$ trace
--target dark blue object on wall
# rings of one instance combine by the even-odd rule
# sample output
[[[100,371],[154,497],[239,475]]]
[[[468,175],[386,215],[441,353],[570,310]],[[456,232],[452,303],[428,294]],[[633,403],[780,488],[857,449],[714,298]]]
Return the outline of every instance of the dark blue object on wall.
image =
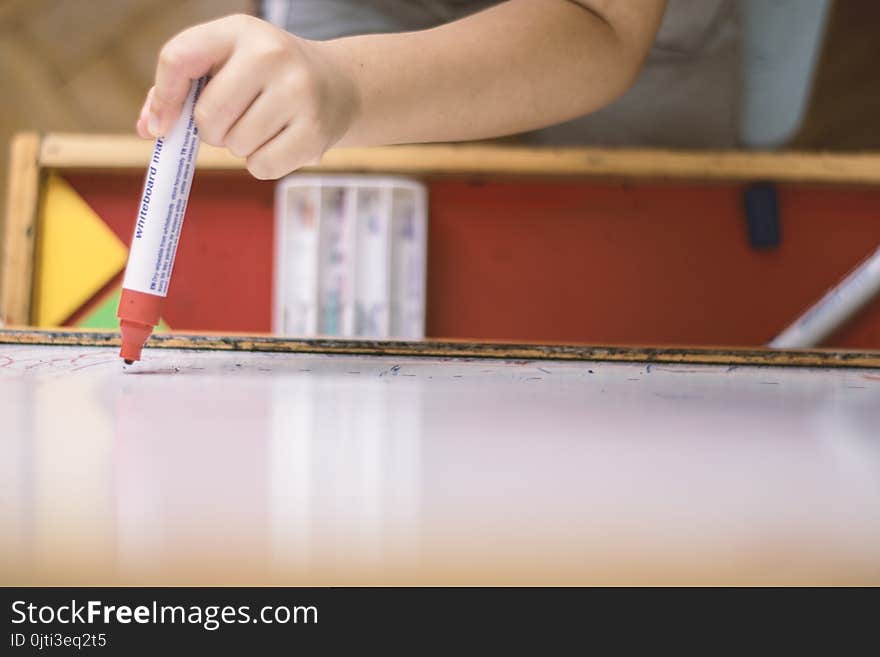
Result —
[[[771,183],[756,183],[747,186],[743,191],[745,213],[747,222],[749,242],[754,249],[769,249],[778,247],[781,241],[778,198],[775,185]]]

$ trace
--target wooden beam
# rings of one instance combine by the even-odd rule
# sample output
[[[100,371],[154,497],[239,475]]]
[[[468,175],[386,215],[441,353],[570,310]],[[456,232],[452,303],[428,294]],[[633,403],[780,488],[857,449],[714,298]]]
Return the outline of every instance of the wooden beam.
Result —
[[[0,255],[0,323],[8,325],[26,325],[30,323],[31,297],[34,266],[34,253],[40,177],[39,157],[40,149],[40,136],[35,133],[19,133],[11,140],[3,251]]]
[[[468,175],[563,176],[729,181],[764,180],[800,182],[880,184],[880,153],[753,152],[749,151],[686,151],[591,148],[541,148],[493,145],[443,145],[334,149],[326,154],[321,165],[306,170],[311,171],[379,172],[418,175]],[[135,136],[109,135],[49,134],[44,137],[40,153],[40,165],[46,168],[71,169],[143,169],[150,156],[152,144]],[[223,149],[202,145],[197,163],[201,168],[212,170],[242,170],[245,163]]]
[[[166,335],[152,335],[148,344],[150,348],[293,353],[310,353],[410,357],[481,358],[528,360],[549,360],[695,364],[708,365],[843,368],[880,368],[880,351],[870,352],[821,350],[790,351],[765,349],[603,346],[550,344],[475,343],[464,341],[425,341],[421,342],[332,339],[296,339],[263,335],[230,335],[212,334]],[[119,333],[77,330],[0,330],[0,344],[65,345],[92,347],[119,347]]]

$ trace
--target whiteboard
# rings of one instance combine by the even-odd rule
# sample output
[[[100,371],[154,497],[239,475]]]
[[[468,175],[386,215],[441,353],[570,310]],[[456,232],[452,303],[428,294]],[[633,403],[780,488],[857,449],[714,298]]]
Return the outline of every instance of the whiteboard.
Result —
[[[880,371],[472,359],[401,358],[153,349],[129,372],[122,371],[115,349],[0,345],[0,547],[3,584],[827,584],[880,584]]]

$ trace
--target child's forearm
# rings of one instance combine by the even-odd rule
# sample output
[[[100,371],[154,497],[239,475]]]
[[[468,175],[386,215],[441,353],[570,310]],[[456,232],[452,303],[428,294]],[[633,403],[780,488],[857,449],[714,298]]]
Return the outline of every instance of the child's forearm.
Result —
[[[248,170],[257,178],[277,178],[302,166],[315,163],[333,145],[365,145],[486,138],[536,128],[569,119],[605,105],[624,91],[635,75],[653,39],[665,0],[513,0],[449,25],[421,32],[358,37],[322,42],[303,40],[263,21],[242,14],[187,28],[166,43],[159,55],[154,86],[148,94],[136,125],[141,137],[166,135],[179,114],[193,78],[212,76],[194,107],[195,120],[204,143],[223,147],[247,161]]]
[[[504,135],[546,126],[582,115],[610,103],[629,86],[649,49],[661,17],[665,0],[615,0],[578,3],[566,0],[512,0],[459,21],[421,32],[351,37],[315,44],[354,81],[356,105],[349,128],[339,142],[340,146],[478,139]]]

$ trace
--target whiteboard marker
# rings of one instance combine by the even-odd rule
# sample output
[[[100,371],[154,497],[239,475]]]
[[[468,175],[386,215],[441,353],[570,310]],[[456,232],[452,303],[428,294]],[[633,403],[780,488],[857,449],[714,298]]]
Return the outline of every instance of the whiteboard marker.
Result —
[[[769,343],[768,347],[780,349],[799,349],[815,347],[836,330],[880,292],[880,247],[866,259],[838,284],[832,288],[812,307]]]
[[[143,346],[159,321],[163,303],[167,293],[193,176],[199,145],[198,131],[193,118],[193,107],[207,79],[202,78],[193,81],[179,118],[167,136],[157,138],[147,171],[134,229],[118,312],[122,342],[120,354],[127,364],[140,359]]]

